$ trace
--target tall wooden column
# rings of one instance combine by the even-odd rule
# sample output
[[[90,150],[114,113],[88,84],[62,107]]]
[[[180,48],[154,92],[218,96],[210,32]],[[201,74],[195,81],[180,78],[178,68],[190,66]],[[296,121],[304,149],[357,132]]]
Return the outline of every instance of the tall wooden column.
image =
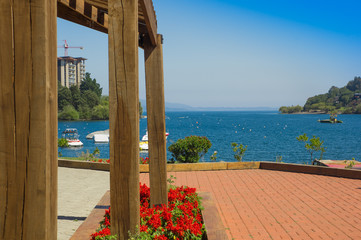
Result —
[[[110,170],[110,182],[112,234],[117,234],[120,239],[128,239],[128,231],[135,232],[140,223],[139,169],[139,91],[138,68],[138,1],[130,0],[109,0],[108,4],[109,20],[109,29],[108,33],[109,41],[109,86],[110,90],[109,94],[110,102],[110,157],[111,161]]]
[[[57,85],[56,62],[57,57],[56,30],[56,0],[25,0],[21,1],[1,0],[0,5],[0,146],[0,239],[57,239]]]
[[[157,45],[153,46],[149,38],[146,38],[144,44],[146,88],[147,108],[148,133],[149,139],[150,176],[151,205],[162,204],[167,204],[167,171],[166,166],[167,162],[166,158],[165,115],[164,83],[163,64],[162,37],[161,35],[157,35]]]

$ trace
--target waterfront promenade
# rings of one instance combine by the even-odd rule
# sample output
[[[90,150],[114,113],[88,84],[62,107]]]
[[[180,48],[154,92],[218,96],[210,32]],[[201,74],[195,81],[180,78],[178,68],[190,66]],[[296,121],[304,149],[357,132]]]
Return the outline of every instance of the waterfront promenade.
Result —
[[[298,173],[255,169],[251,170],[198,171],[167,173],[176,177],[175,184],[196,187],[198,191],[210,192],[213,197],[219,211],[229,239],[340,239],[361,239],[361,180],[332,177]],[[59,201],[58,240],[68,239],[109,188],[109,172],[65,168],[59,167]],[[140,181],[149,184],[149,174],[141,174]]]

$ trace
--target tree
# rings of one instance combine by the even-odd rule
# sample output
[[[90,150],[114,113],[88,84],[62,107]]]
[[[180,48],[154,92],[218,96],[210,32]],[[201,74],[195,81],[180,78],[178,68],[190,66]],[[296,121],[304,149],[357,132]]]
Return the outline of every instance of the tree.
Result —
[[[100,103],[100,97],[94,92],[90,90],[87,90],[82,93],[82,98],[85,102],[91,109],[96,106]]]
[[[351,91],[356,92],[354,91],[359,91],[360,93],[361,89],[361,78],[359,77],[354,77],[354,80],[348,82],[347,86],[345,87]]]
[[[91,117],[91,119],[96,120],[104,120],[109,119],[109,106],[100,105],[96,105],[92,110]]]
[[[96,95],[100,98],[102,94],[102,87],[101,89],[100,84],[97,83],[95,77],[93,80],[90,76],[90,74],[88,71],[85,75],[85,77],[81,83],[80,87],[80,91],[83,93],[89,90],[96,93]]]
[[[142,118],[143,112],[143,108],[141,104],[141,102],[139,102],[139,118]]]
[[[79,118],[82,119],[87,120],[91,120],[91,116],[92,114],[91,110],[88,105],[84,104],[86,105],[81,105],[79,108]]]
[[[305,147],[306,149],[310,154],[310,156],[312,164],[314,163],[313,154],[320,151],[320,157],[319,159],[321,160],[325,151],[325,148],[321,145],[323,145],[324,141],[320,141],[320,138],[315,136],[313,136],[310,140],[308,137],[305,132],[305,134],[301,135],[295,138],[299,141],[305,143]]]
[[[63,109],[58,115],[58,119],[63,120],[79,120],[79,114],[74,108],[72,105],[68,105],[63,108]]]
[[[187,163],[194,163],[198,162],[200,158],[204,156],[212,145],[208,138],[207,137],[193,136],[189,136],[185,138],[177,140],[178,141],[174,143],[168,147],[168,149],[172,154],[172,159],[170,159],[174,162]]]
[[[83,104],[85,103],[82,101],[81,94],[79,89],[76,85],[72,85],[69,89],[71,93],[72,97],[72,103],[73,107],[77,110],[79,110],[79,107]]]
[[[62,86],[59,86],[58,95],[58,110],[63,110],[64,107],[68,105],[72,105],[72,94],[70,90],[66,87]]]
[[[239,162],[241,162],[244,155],[247,149],[247,145],[245,146],[242,145],[244,144],[237,144],[236,142],[232,142],[234,143],[231,143],[232,148],[234,152],[234,158]]]

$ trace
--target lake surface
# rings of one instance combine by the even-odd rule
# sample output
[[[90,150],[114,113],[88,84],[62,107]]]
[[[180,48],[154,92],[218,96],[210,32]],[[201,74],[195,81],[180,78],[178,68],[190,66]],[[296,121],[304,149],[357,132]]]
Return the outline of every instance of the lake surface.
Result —
[[[361,155],[361,115],[339,115],[338,119],[342,120],[343,124],[335,124],[319,123],[317,119],[326,119],[329,115],[283,115],[276,112],[167,112],[166,117],[166,128],[169,135],[167,142],[167,146],[182,138],[192,135],[207,136],[212,143],[212,147],[201,161],[210,161],[210,156],[214,151],[218,152],[218,161],[235,161],[231,145],[232,141],[249,146],[244,157],[244,161],[275,161],[277,156],[282,156],[284,162],[293,163],[301,163],[310,162],[310,154],[304,149],[304,144],[297,141],[296,137],[304,133],[310,137],[315,135],[325,142],[326,151],[323,159],[330,159],[341,160],[355,158],[360,161]],[[59,121],[58,128],[59,138],[64,128],[77,128],[84,146],[78,149],[58,148],[64,157],[76,157],[87,151],[92,152],[97,146],[100,150],[100,157],[109,159],[109,144],[94,144],[93,140],[86,139],[86,135],[95,131],[109,129],[109,121],[79,121],[73,122]],[[147,119],[140,119],[140,139],[146,133],[147,125]],[[140,156],[147,157],[147,152],[140,152]],[[172,157],[168,151],[168,160]],[[319,153],[314,156],[319,158]]]

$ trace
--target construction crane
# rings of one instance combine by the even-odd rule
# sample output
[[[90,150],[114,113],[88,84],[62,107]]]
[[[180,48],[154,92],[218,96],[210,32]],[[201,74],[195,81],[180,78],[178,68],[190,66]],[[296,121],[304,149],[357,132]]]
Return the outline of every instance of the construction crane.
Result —
[[[64,41],[64,44],[57,47],[60,48],[64,48],[64,56],[68,56],[68,49],[71,48],[76,48],[83,49],[83,47],[81,46],[69,46],[66,40],[62,40]]]

